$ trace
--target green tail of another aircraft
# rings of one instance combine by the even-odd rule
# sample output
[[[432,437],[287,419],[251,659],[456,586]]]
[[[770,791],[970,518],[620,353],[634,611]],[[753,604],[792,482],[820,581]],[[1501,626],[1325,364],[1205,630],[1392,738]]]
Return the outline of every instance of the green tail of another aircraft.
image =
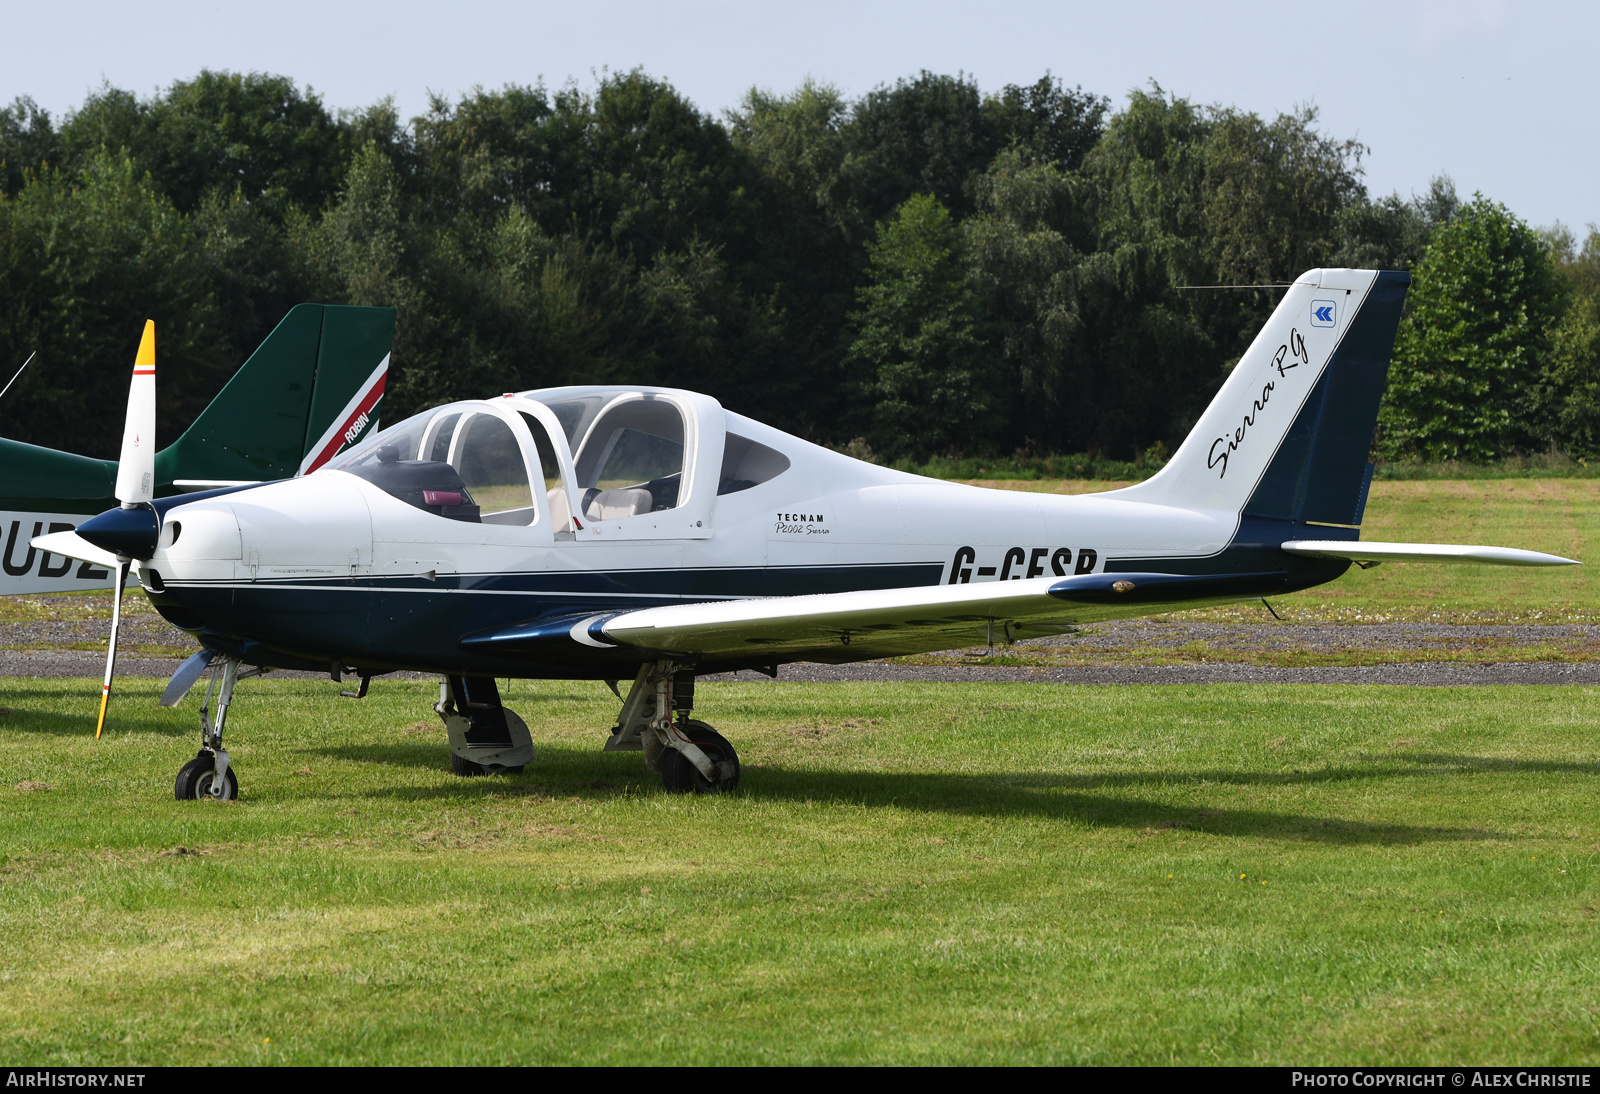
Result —
[[[396,314],[391,308],[302,304],[291,310],[179,439],[155,456],[156,496],[232,484],[273,480],[309,473],[377,427],[390,358]],[[113,579],[107,570],[35,550],[28,541],[37,534],[74,529],[85,518],[115,506],[116,463],[0,438],[0,565],[0,595],[109,588]]]

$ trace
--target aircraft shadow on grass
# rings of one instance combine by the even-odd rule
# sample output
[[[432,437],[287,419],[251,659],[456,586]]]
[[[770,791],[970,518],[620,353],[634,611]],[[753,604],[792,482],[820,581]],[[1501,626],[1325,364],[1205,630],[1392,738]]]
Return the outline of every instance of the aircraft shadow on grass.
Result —
[[[1411,763],[1399,758],[1360,768],[1340,768],[1291,774],[1247,772],[1121,773],[1086,775],[1038,773],[999,773],[988,775],[818,771],[765,764],[747,765],[739,796],[774,801],[830,801],[868,807],[893,807],[966,816],[1040,818],[1141,830],[1192,830],[1214,835],[1251,836],[1341,844],[1412,844],[1508,838],[1481,827],[1437,827],[1372,823],[1350,818],[1241,809],[1171,805],[1091,790],[1219,783],[1231,785],[1311,785],[1361,778],[1527,771],[1595,775],[1600,767],[1591,763],[1526,762],[1428,754]],[[539,750],[528,775],[455,780],[441,786],[376,788],[358,792],[363,796],[425,801],[491,798],[522,799],[532,792],[595,799],[656,790],[646,785],[635,754],[621,753],[597,763],[592,751],[546,745]],[[307,750],[330,759],[448,770],[437,742],[376,747],[332,746]]]
[[[7,711],[0,719],[0,730],[65,737],[94,737],[98,695],[81,691],[81,682],[44,679],[27,685],[12,681],[0,703]],[[199,736],[194,705],[174,719],[173,713],[153,705],[120,696],[115,733],[120,735],[149,734],[166,737]],[[80,691],[68,690],[62,684],[79,685]]]

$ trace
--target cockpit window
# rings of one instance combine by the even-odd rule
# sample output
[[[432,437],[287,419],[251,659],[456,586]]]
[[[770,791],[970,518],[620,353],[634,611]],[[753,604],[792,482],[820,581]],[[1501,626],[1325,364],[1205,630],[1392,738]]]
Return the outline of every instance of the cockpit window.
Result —
[[[767,446],[733,433],[727,433],[725,443],[724,456],[719,480],[718,495],[732,494],[766,482],[790,468],[790,460],[783,454]]]
[[[522,450],[509,425],[496,414],[463,409],[462,403],[417,415],[383,431],[327,466],[362,477],[400,500],[434,514],[465,521],[517,525],[533,524],[537,514]]]
[[[423,446],[426,450],[423,458],[439,462],[448,462],[451,444],[455,429],[461,418],[460,412],[437,415],[430,424],[424,437]]]
[[[569,450],[575,450],[587,429],[606,402],[606,396],[594,395],[544,403],[556,417],[566,435]]]
[[[675,405],[664,400],[648,397],[611,404],[587,431],[575,461],[579,489],[583,491],[582,512],[592,520],[608,520],[677,508],[685,463],[683,415]]]
[[[453,444],[451,461],[480,507],[484,523],[519,525],[532,524],[537,515],[532,496],[529,477],[521,448],[509,425],[495,414],[481,413],[470,416],[461,427],[461,435]]]
[[[533,438],[552,519],[552,529],[556,534],[573,532],[575,527],[562,478],[562,466],[545,426],[535,415],[519,411]]]
[[[358,467],[379,462],[379,451],[385,449],[386,463],[401,460],[416,460],[425,431],[437,412],[429,411],[412,417],[378,432],[351,450],[335,458],[327,466],[332,469],[351,471]]]

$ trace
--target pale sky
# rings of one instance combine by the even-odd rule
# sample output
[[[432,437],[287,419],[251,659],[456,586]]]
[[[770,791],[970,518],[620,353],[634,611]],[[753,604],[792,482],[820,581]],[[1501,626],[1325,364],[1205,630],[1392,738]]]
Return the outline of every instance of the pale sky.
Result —
[[[593,73],[638,67],[670,81],[703,109],[720,114],[753,85],[787,91],[810,75],[854,96],[922,69],[972,74],[984,90],[1035,80],[1046,71],[1120,103],[1129,89],[1155,79],[1170,93],[1270,114],[1310,102],[1320,108],[1325,131],[1368,144],[1367,183],[1373,193],[1422,191],[1435,173],[1451,174],[1464,197],[1479,189],[1537,226],[1560,220],[1577,230],[1600,218],[1596,101],[1600,99],[1600,4],[1570,2],[1508,4],[1494,0],[1386,0],[1288,6],[1280,3],[1076,3],[829,0],[780,4],[710,0],[601,0],[589,3],[388,0],[382,3],[278,1],[267,4],[82,0],[69,6],[0,0],[5,60],[0,69],[0,100],[27,93],[55,115],[75,107],[102,79],[145,95],[206,68],[282,73],[314,88],[331,108],[363,106],[392,95],[405,118],[422,110],[429,90],[455,96],[477,84],[593,82]]]

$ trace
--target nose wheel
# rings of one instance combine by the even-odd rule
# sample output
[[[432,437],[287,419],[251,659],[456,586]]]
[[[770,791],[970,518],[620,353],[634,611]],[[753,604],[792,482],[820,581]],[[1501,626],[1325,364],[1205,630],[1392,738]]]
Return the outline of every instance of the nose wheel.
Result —
[[[197,800],[213,800],[232,801],[238,798],[238,781],[232,766],[226,767],[219,782],[217,774],[217,757],[210,750],[202,750],[199,754],[180,769],[175,784],[175,796],[178,801]]]

